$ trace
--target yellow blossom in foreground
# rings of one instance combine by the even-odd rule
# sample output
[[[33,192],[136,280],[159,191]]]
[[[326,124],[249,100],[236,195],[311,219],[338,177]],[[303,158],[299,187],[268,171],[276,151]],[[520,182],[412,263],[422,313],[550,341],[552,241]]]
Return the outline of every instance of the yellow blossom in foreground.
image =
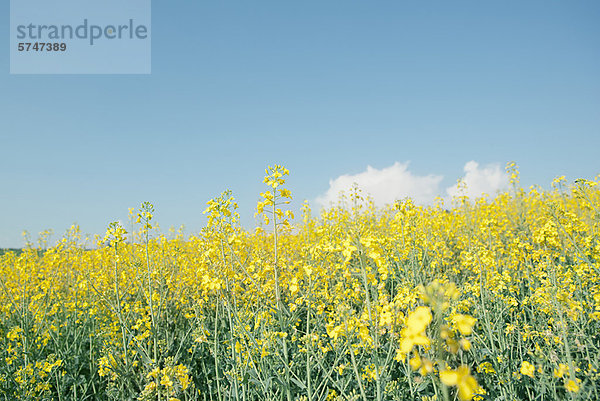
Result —
[[[560,363],[558,369],[554,369],[553,374],[555,378],[561,378],[565,375],[564,374],[568,372],[568,367],[564,364]]]
[[[464,335],[469,335],[472,333],[473,327],[477,320],[469,315],[457,314],[452,317],[454,323],[460,332]]]
[[[528,376],[532,378],[534,377],[535,367],[534,365],[526,361],[523,361],[520,369],[520,373],[525,376]]]
[[[566,381],[565,385],[565,389],[569,392],[570,392],[574,393],[579,392],[580,388],[579,384],[581,380],[577,379],[573,380],[574,379],[570,379]]]
[[[406,325],[406,329],[407,333],[411,334],[415,334],[423,332],[431,321],[432,317],[431,311],[429,307],[421,306],[410,313],[407,320]]]
[[[467,401],[472,399],[480,390],[480,386],[478,384],[476,379],[471,375],[468,366],[462,365],[455,370],[444,370],[439,373],[440,380],[447,386],[456,386],[458,390],[458,396],[461,401]]]
[[[402,338],[400,344],[400,352],[407,354],[415,345],[430,345],[430,339],[423,333],[431,321],[432,320],[432,316],[430,308],[424,306],[420,306],[410,313],[406,322],[406,327],[401,331]]]

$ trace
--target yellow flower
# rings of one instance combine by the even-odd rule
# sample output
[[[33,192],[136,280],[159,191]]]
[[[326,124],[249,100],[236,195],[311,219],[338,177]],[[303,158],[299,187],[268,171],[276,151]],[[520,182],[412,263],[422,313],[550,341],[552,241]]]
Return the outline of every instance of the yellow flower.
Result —
[[[430,308],[424,306],[420,306],[410,313],[406,321],[406,326],[401,333],[402,337],[400,343],[400,352],[406,354],[416,345],[430,345],[430,339],[423,333],[431,321],[432,320],[432,316]]]
[[[400,352],[405,354],[409,352],[416,345],[420,345],[425,346],[430,344],[430,339],[426,336],[422,334],[415,334],[402,338],[400,345]]]
[[[447,386],[456,386],[458,390],[458,396],[461,401],[467,401],[472,399],[481,389],[476,380],[470,373],[469,369],[466,365],[462,365],[455,370],[444,370],[439,373],[440,380]]]
[[[409,361],[409,363],[412,369],[415,370],[416,370],[421,366],[422,362],[420,356],[416,351],[414,355]]]
[[[429,307],[421,306],[410,313],[406,322],[406,330],[407,334],[415,334],[422,333],[426,328],[431,321],[432,317],[431,311]]]
[[[495,370],[490,362],[482,362],[477,368],[477,372],[482,373],[488,373],[493,374],[497,372]]]
[[[579,385],[580,381],[579,379],[574,379],[576,380],[570,379],[565,383],[565,388],[568,392],[572,392],[575,393],[579,391],[580,387]]]
[[[444,370],[439,373],[440,379],[445,386],[454,386],[457,384],[458,380],[458,375],[456,371],[452,370]]]
[[[468,315],[456,314],[451,318],[460,332],[464,335],[471,335],[473,327],[476,322],[476,319]]]
[[[174,383],[173,382],[169,376],[165,374],[166,375],[163,375],[160,381],[160,384],[168,388],[172,388]]]
[[[299,288],[298,284],[298,280],[295,276],[291,281],[290,286],[289,284],[289,289],[292,295],[296,294],[298,292]]]
[[[568,367],[564,364],[560,363],[558,369],[554,369],[553,375],[557,378],[561,378],[565,375],[564,374],[568,372]]]
[[[532,378],[534,377],[535,367],[535,366],[530,363],[526,361],[523,361],[520,369],[520,373],[525,376],[528,376]]]
[[[19,333],[23,331],[20,327],[16,326],[17,327],[14,327],[8,332],[6,336],[9,340],[14,341],[18,339],[19,337]]]
[[[148,373],[146,377],[149,378],[156,378],[160,373],[160,368],[156,367],[149,373]]]
[[[420,367],[419,372],[422,376],[424,376],[429,373],[433,372],[433,363],[431,360],[424,358],[423,357],[421,369]]]

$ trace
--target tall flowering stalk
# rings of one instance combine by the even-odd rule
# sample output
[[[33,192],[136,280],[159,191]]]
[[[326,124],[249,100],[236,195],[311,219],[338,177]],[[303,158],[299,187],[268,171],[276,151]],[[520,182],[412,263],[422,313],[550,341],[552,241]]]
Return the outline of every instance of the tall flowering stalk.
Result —
[[[152,203],[146,201],[142,203],[137,215],[137,223],[142,224],[141,233],[144,240],[147,272],[148,300],[150,309],[151,319],[151,329],[153,337],[153,357],[154,363],[158,363],[158,347],[156,335],[157,335],[156,317],[155,316],[153,287],[152,282],[153,270],[150,261],[149,245],[150,239],[150,231],[153,227],[152,222],[154,210],[154,207]]]
[[[277,164],[272,167],[270,165],[265,171],[266,176],[263,181],[271,189],[260,194],[263,200],[258,202],[256,215],[262,215],[266,225],[272,222],[274,243],[274,273],[276,302],[279,310],[284,307],[281,301],[281,291],[279,281],[278,256],[278,228],[281,226],[290,227],[289,219],[294,219],[293,213],[289,210],[283,211],[279,206],[290,203],[292,196],[290,190],[280,187],[285,184],[285,176],[289,175],[289,170],[281,165]]]
[[[272,167],[270,165],[265,171],[265,176],[263,182],[271,189],[260,194],[263,200],[258,202],[257,207],[257,215],[262,215],[267,226],[272,221],[274,244],[274,258],[273,267],[274,271],[275,293],[277,312],[279,317],[280,331],[286,332],[286,326],[285,317],[287,313],[286,309],[281,299],[281,290],[279,281],[278,250],[278,228],[281,226],[289,227],[289,219],[293,219],[294,215],[290,210],[283,211],[279,206],[290,203],[292,196],[289,190],[281,187],[285,182],[285,176],[289,175],[289,170],[281,165],[277,164]],[[291,386],[291,375],[290,371],[288,347],[286,337],[281,337],[285,370],[285,382],[286,397],[288,401],[292,401]]]
[[[116,313],[118,317],[122,336],[123,354],[126,359],[127,357],[126,323],[123,318],[122,311],[119,276],[119,255],[118,251],[119,245],[125,241],[127,232],[121,225],[119,222],[113,222],[109,224],[109,226],[102,242],[114,248],[114,282],[116,302],[115,309],[116,307]]]

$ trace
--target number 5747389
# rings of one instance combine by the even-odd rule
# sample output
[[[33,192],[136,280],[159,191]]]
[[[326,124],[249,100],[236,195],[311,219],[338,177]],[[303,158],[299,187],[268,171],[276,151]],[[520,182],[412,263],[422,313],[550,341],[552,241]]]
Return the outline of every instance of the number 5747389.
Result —
[[[35,42],[23,42],[18,44],[18,51],[29,51],[44,52],[42,51],[50,52],[54,51],[55,52],[62,52],[66,51],[67,47],[66,43],[57,43]]]

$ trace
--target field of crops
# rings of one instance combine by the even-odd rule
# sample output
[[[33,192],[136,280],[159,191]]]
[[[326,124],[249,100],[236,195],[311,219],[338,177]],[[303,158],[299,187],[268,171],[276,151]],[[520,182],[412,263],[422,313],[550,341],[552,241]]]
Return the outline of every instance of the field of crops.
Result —
[[[284,183],[288,170],[277,166],[267,169],[264,192],[256,209],[264,228],[250,231],[240,228],[236,202],[228,191],[208,203],[208,223],[201,233],[188,238],[178,233],[158,234],[150,202],[131,212],[131,224],[110,223],[105,237],[97,239],[98,247],[86,248],[78,228],[74,226],[59,243],[47,249],[32,246],[21,253],[8,252],[0,257],[0,400],[286,400],[587,400],[600,398],[600,191],[596,181],[580,180],[570,186],[558,178],[550,191],[520,188],[516,168],[510,166],[512,189],[492,199],[455,199],[452,205],[416,206],[408,199],[378,210],[356,190],[338,204],[314,217],[306,204],[301,216],[294,217],[287,207],[292,195]]]

